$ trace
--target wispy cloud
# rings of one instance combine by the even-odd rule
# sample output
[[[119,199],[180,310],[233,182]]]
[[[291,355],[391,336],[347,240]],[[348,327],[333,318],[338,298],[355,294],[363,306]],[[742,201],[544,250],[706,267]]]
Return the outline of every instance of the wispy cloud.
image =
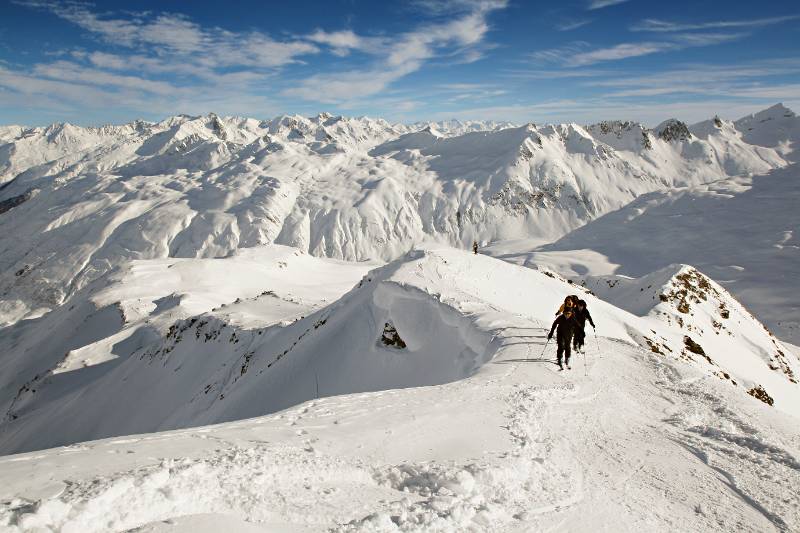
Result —
[[[587,9],[591,10],[595,10],[604,8],[624,3],[630,0],[592,0],[589,5]]]
[[[57,2],[45,0],[17,0],[18,4],[28,7],[49,12],[80,27],[105,42],[149,53],[162,58],[169,58],[175,61],[194,61],[199,67],[212,68],[246,67],[270,69],[297,62],[301,56],[317,53],[319,49],[312,43],[299,40],[278,41],[261,32],[233,32],[217,28],[204,28],[181,14],[161,14],[154,17],[146,13],[134,13],[125,18],[109,15],[103,16],[92,11],[89,4],[70,2]]]
[[[717,33],[672,34],[668,39],[657,41],[648,41],[629,43],[623,43],[609,47],[593,48],[588,42],[580,41],[561,47],[534,52],[531,56],[534,61],[542,63],[556,63],[568,68],[581,67],[606,62],[667,52],[681,50],[688,48],[714,45],[737,40],[748,35],[743,33],[729,34]]]
[[[28,109],[60,101],[62,107],[89,112],[100,109],[105,116],[126,109],[129,117],[133,109],[137,116],[169,113],[203,111],[246,113],[253,108],[263,112],[276,108],[265,90],[277,71],[288,65],[302,62],[304,56],[319,54],[320,46],[313,41],[291,37],[279,40],[259,31],[235,32],[216,27],[204,27],[180,14],[141,12],[99,13],[89,4],[74,2],[55,2],[47,0],[18,0],[17,4],[33,9],[46,11],[81,28],[85,35],[93,39],[99,50],[62,50],[49,62],[41,62],[21,68],[7,64],[0,76],[1,103],[28,101]]]
[[[311,34],[306,36],[307,39],[317,44],[329,46],[335,55],[343,56],[348,54],[352,50],[364,49],[371,46],[384,46],[381,39],[367,38],[357,35],[351,30],[345,30],[329,32],[319,29]]]
[[[654,19],[645,19],[631,26],[631,31],[659,32],[677,32],[699,30],[721,29],[744,28],[753,28],[767,26],[800,19],[800,15],[783,16],[757,19],[730,21],[715,21],[699,23],[679,23]]]
[[[566,60],[567,66],[581,66],[590,65],[606,61],[611,61],[642,56],[674,49],[674,43],[650,42],[641,42],[639,43],[625,43],[610,47],[593,50],[573,55]]]
[[[607,98],[620,99],[688,95],[745,100],[753,99],[763,101],[775,100],[796,101],[800,100],[800,84],[780,81],[786,78],[796,78],[800,73],[800,59],[776,59],[760,61],[756,63],[742,63],[732,66],[724,66],[709,64],[690,64],[649,75],[627,75],[618,72],[616,76],[605,79],[586,80],[585,86],[610,89],[603,96]]]
[[[508,4],[504,1],[477,1],[454,0],[443,3],[425,3],[426,9],[438,9],[445,4],[468,10],[459,16],[444,22],[425,24],[414,30],[389,38],[379,39],[359,36],[351,32],[340,34],[317,32],[311,36],[317,43],[329,45],[340,54],[346,49],[358,49],[377,58],[371,67],[327,74],[317,74],[300,81],[297,85],[284,91],[283,95],[327,103],[345,103],[351,100],[371,96],[385,90],[394,82],[420,69],[428,61],[436,57],[458,55],[463,62],[475,61],[481,57],[481,48],[489,31],[488,16],[492,11],[503,8]]]
[[[508,90],[502,88],[496,85],[483,83],[451,83],[438,85],[436,89],[446,95],[447,100],[451,102],[458,101],[477,101],[491,99],[508,94]]]
[[[588,19],[582,19],[578,20],[573,20],[564,22],[556,25],[556,29],[560,31],[569,31],[577,29],[585,26],[591,23],[592,21]]]
[[[409,4],[412,8],[423,13],[436,16],[443,15],[452,16],[477,11],[488,11],[505,8],[508,2],[507,0],[412,0]]]

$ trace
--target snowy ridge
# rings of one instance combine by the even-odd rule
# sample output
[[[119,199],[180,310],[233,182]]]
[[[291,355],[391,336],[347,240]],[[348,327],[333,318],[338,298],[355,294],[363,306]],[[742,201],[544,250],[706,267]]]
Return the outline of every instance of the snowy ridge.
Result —
[[[690,127],[670,119],[652,131],[634,122],[613,121],[590,126],[443,122],[408,127],[366,118],[285,116],[264,120],[206,115],[101,127],[0,127],[0,449],[0,474],[0,529],[4,531],[203,531],[207,530],[407,532],[589,530],[606,523],[630,531],[792,531],[800,528],[800,499],[789,487],[800,486],[800,362],[795,345],[800,321],[794,305],[797,265],[798,117],[777,106],[735,122],[713,119]],[[585,298],[598,329],[562,373],[554,363],[556,346],[545,338],[558,306],[569,293]],[[473,239],[482,243],[480,255],[463,252]]]
[[[797,143],[800,139],[800,122],[794,112],[782,104],[778,104],[758,113],[742,118],[735,123],[737,129],[742,132],[743,139],[748,143],[775,148],[779,153],[789,155],[797,148]]]
[[[586,128],[576,125],[522,126],[475,124],[455,134],[446,124],[416,131],[378,119],[333,117],[324,113],[312,118],[285,115],[268,121],[211,115],[200,117],[176,116],[157,123],[137,122],[121,126],[82,128],[66,124],[40,128],[5,128],[0,153],[0,201],[15,207],[0,215],[0,266],[0,319],[6,324],[50,310],[99,277],[132,259],[176,257],[224,257],[239,249],[274,243],[298,247],[315,255],[353,260],[397,258],[421,242],[432,241],[461,247],[473,242],[529,237],[552,240],[649,192],[710,182],[725,176],[765,172],[786,163],[777,149],[748,143],[734,125],[695,127],[692,139],[664,141],[631,122]]]
[[[424,531],[583,529],[611,521],[626,528],[671,531],[687,525],[705,530],[756,529],[793,530],[800,522],[797,495],[784,488],[800,482],[796,418],[779,409],[797,409],[797,395],[788,404],[769,406],[695,361],[633,344],[643,334],[680,338],[683,331],[653,316],[642,318],[608,304],[553,275],[454,250],[440,249],[416,253],[369,273],[355,288],[330,306],[280,327],[239,328],[208,315],[177,322],[165,339],[148,345],[115,368],[129,370],[114,392],[124,396],[127,382],[147,375],[153,385],[133,400],[137,417],[165,415],[142,404],[187,382],[188,365],[228,364],[215,375],[229,378],[222,388],[196,394],[212,414],[225,416],[267,402],[287,378],[310,400],[274,415],[217,426],[99,441],[0,459],[0,468],[13,482],[0,487],[0,524],[12,531],[42,528],[89,531],[143,527],[145,531],[190,530],[199,527],[238,527],[255,530]],[[556,305],[570,292],[583,293],[603,334],[587,356],[575,356],[572,371],[557,373],[544,339]],[[465,379],[442,385],[317,398],[310,371],[316,364],[320,396],[347,388],[367,390],[386,378],[416,386],[467,374]],[[723,293],[688,302],[697,312],[684,318],[694,334],[715,335],[703,330],[705,314]],[[651,279],[665,291],[678,276],[691,273],[693,286],[705,286],[692,269],[681,267]],[[87,409],[105,380],[101,377],[73,400]],[[742,346],[731,358],[758,359]],[[356,374],[338,369],[355,364],[366,367]],[[279,360],[269,357],[278,348],[291,348]],[[732,308],[729,320],[751,320]],[[646,310],[645,298],[626,299]],[[236,257],[217,261],[236,269]],[[42,431],[29,437],[48,438]],[[191,379],[198,387],[208,381]]]
[[[471,132],[490,131],[517,127],[520,125],[505,121],[474,121],[470,120],[464,121],[454,119],[435,122],[416,122],[409,127],[413,130],[423,130],[429,128],[436,130],[443,136],[457,136]]]
[[[640,343],[649,347],[654,353],[675,355],[705,366],[717,376],[741,384],[748,392],[757,389],[773,390],[769,397],[782,397],[785,406],[796,394],[800,367],[788,348],[781,342],[721,286],[692,267],[685,265],[675,265],[636,279],[617,276],[589,278],[586,284],[603,299],[635,314],[668,326],[679,337],[669,342],[646,333]]]
[[[162,430],[239,419],[276,411],[322,396],[440,384],[467,378],[500,353],[518,332],[502,327],[515,312],[540,328],[547,328],[560,301],[577,288],[557,276],[454,250],[420,251],[369,273],[341,299],[307,316],[298,308],[273,306],[276,294],[258,294],[251,302],[238,300],[220,316],[221,308],[169,324],[161,340],[153,341],[152,329],[127,329],[128,340],[119,335],[118,311],[124,304],[102,309],[81,326],[114,338],[116,360],[95,359],[95,365],[84,370],[69,362],[108,350],[112,342],[92,342],[46,372],[40,371],[10,402],[0,432],[0,450],[6,453],[116,435]],[[800,386],[795,379],[800,367],[794,357],[729,295],[688,266],[671,273],[657,273],[658,288],[640,295],[662,294],[666,297],[643,319],[584,293],[603,335],[646,347],[661,356],[686,360],[703,372],[726,379],[744,392],[757,388],[765,389],[776,408],[799,415]],[[273,314],[281,311],[291,318],[259,324],[256,307],[261,300]],[[179,304],[159,297],[155,315]],[[241,315],[249,306],[251,318],[242,323]],[[520,298],[520,294],[535,295],[535,300]],[[23,367],[16,375],[32,374]],[[27,358],[18,365],[31,365]]]

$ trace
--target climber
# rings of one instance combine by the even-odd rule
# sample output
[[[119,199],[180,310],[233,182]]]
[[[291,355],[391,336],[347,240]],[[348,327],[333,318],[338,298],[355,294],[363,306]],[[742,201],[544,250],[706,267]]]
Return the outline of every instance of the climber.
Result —
[[[570,309],[574,309],[576,303],[579,298],[575,295],[570,295],[565,298],[564,303],[560,307],[556,313],[556,315],[562,314],[565,310]]]
[[[473,253],[476,254],[478,253],[478,244],[476,240],[474,240],[472,246]]]
[[[576,351],[582,351],[585,340],[585,325],[587,318],[593,329],[596,329],[595,325],[589,312],[585,301],[579,299],[575,308],[575,320],[577,325],[573,339],[573,346]]]
[[[572,307],[567,307],[555,320],[548,335],[548,341],[552,339],[553,333],[557,328],[557,362],[560,370],[563,370],[562,359],[562,354],[565,358],[565,363],[568,369],[571,369],[569,363],[571,355],[571,344],[573,335],[578,327]]]

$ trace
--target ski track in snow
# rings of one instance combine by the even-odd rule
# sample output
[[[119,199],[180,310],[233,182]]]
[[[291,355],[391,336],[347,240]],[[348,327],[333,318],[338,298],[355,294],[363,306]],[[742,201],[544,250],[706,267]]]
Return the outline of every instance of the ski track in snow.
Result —
[[[614,524],[617,531],[692,529],[714,531],[793,531],[800,525],[800,496],[786,489],[800,484],[796,433],[784,433],[795,441],[788,446],[767,424],[748,422],[719,399],[727,393],[716,380],[685,376],[670,362],[627,345],[602,338],[603,359],[590,350],[587,362],[575,358],[572,371],[560,375],[539,364],[518,361],[531,351],[521,346],[506,348],[486,370],[466,380],[442,386],[351,395],[312,401],[275,415],[213,427],[82,444],[75,448],[0,459],[2,470],[31,461],[58,465],[53,481],[67,472],[64,489],[38,501],[16,498],[1,505],[0,520],[8,531],[53,528],[63,531],[96,531],[162,527],[178,531],[179,517],[208,514],[238,517],[254,526],[280,523],[285,531],[473,531],[588,530],[599,524]],[[414,419],[432,417],[442,434],[456,429],[446,420],[468,398],[500,421],[497,428],[479,430],[499,433],[503,445],[466,458],[389,461],[382,454],[387,441],[413,440]],[[70,480],[69,465],[110,454],[143,454],[145,466],[114,472],[112,463],[99,466],[103,474]],[[659,383],[662,397],[647,399],[651,380]],[[345,446],[351,449],[339,456],[328,449]],[[751,412],[769,409],[750,404],[746,409]],[[337,436],[329,430],[350,426]],[[419,437],[437,439],[429,430]],[[290,439],[274,436],[289,431]]]

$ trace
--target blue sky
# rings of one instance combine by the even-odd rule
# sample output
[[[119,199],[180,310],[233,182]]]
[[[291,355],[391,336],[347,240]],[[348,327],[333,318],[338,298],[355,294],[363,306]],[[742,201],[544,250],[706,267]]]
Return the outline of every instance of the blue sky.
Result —
[[[438,120],[447,118],[586,123],[615,118],[636,119],[652,126],[670,116],[693,122],[718,114],[732,119],[781,101],[800,112],[800,5],[795,1],[736,2],[712,0],[657,2],[641,0],[570,0],[541,2],[517,0],[419,0],[404,2],[345,0],[274,2],[211,2],[170,0],[129,2],[56,2],[48,0],[0,0],[0,123],[45,124],[63,120],[84,125],[125,122],[138,118],[157,120],[177,113],[238,115],[262,118],[288,113],[312,115],[325,110],[336,114],[380,116],[393,121]]]

